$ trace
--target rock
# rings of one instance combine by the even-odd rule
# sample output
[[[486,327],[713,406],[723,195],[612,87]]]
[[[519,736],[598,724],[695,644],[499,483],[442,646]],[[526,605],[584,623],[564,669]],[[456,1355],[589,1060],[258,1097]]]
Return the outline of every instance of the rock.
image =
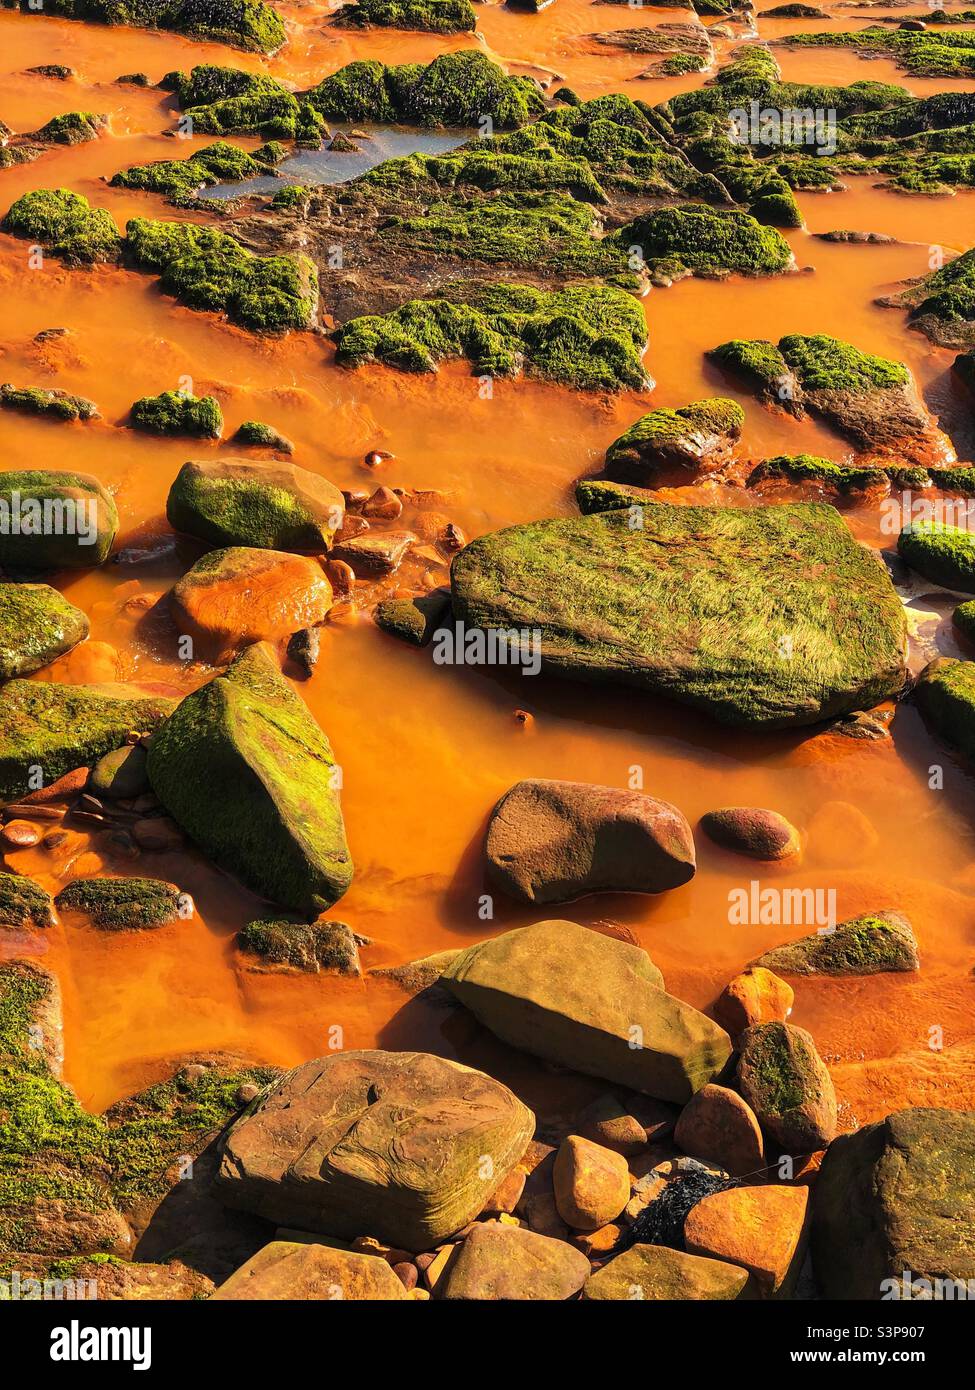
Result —
[[[825,1156],[814,1191],[813,1255],[816,1278],[827,1299],[870,1300],[897,1298],[945,1299],[966,1297],[957,1285],[938,1281],[963,1280],[962,1288],[970,1291],[975,1274],[975,1245],[972,1238],[972,1213],[975,1208],[975,1112],[932,1108],[907,1108],[854,1132],[834,1139]]]
[[[203,652],[220,663],[241,647],[260,640],[282,641],[299,629],[324,622],[333,603],[332,587],[316,559],[268,549],[233,547],[210,552],[200,560],[175,584],[170,599],[173,618],[179,632],[190,635]]]
[[[85,918],[99,930],[118,931],[154,928],[179,920],[183,896],[176,885],[152,878],[77,878],[57,895],[55,903],[60,913],[75,913]]]
[[[589,1262],[583,1254],[564,1241],[552,1239],[532,1231],[491,1222],[477,1224],[463,1242],[445,1275],[437,1295],[448,1300],[532,1300],[561,1301],[574,1297],[582,1287],[590,1272]]]
[[[72,770],[53,782],[27,794],[20,799],[24,805],[41,806],[56,802],[69,802],[85,790],[91,773],[89,767],[81,767]]]
[[[315,973],[323,972],[358,977],[362,973],[355,936],[346,924],[338,921],[319,921],[307,924],[276,920],[258,920],[248,924],[237,934],[236,943],[239,950],[260,960],[268,968]]]
[[[469,628],[540,631],[541,667],[586,680],[619,682],[673,697],[731,724],[766,727],[809,723],[876,704],[903,686],[906,633],[903,609],[884,568],[855,541],[836,510],[818,503],[730,509],[647,503],[642,510],[642,527],[632,527],[629,513],[615,512],[534,522],[476,538],[454,560],[451,573],[454,615]]]
[[[447,620],[449,613],[449,596],[444,590],[437,590],[430,594],[408,599],[386,599],[378,604],[374,613],[375,623],[386,633],[418,647],[425,647],[432,639],[435,631]]]
[[[445,968],[462,953],[458,949],[452,949],[397,966],[377,968],[369,972],[371,976],[392,980],[411,996],[418,994],[437,984]]]
[[[784,1022],[791,1011],[794,999],[794,990],[769,970],[753,965],[731,980],[716,1001],[712,1011],[716,1020],[735,1041],[740,1034],[752,1026],[773,1021]]]
[[[70,650],[89,635],[89,621],[85,614],[69,602],[55,589],[46,584],[0,582],[0,682],[36,671]]]
[[[913,698],[928,724],[939,736],[971,758],[975,756],[975,662],[938,657],[924,668],[915,686]]]
[[[720,1070],[731,1052],[727,1035],[696,1010],[664,992],[659,972],[643,950],[570,922],[550,921],[511,931],[463,951],[443,972],[442,983],[494,1033],[512,1045],[546,1059],[665,1100],[685,1101]]]
[[[30,879],[19,874],[0,872],[0,927],[27,929],[34,928],[43,929],[54,925],[53,903],[50,895]]]
[[[44,1298],[45,1279],[54,1281],[53,1287],[62,1291],[54,1297],[104,1301],[179,1301],[208,1299],[213,1291],[213,1283],[209,1278],[177,1260],[160,1263],[137,1262],[120,1259],[109,1260],[79,1256],[70,1259],[17,1255],[17,1273],[10,1276],[11,1284],[17,1279],[17,1293],[11,1291],[13,1298]]]
[[[534,779],[517,782],[496,804],[487,829],[486,852],[489,876],[498,887],[521,901],[543,904],[568,901],[598,891],[659,893],[687,883],[695,872],[694,843],[689,823],[676,807],[641,793],[586,783]]]
[[[414,540],[412,533],[402,532],[375,532],[371,531],[337,543],[331,553],[331,559],[349,564],[358,579],[378,579],[393,573],[398,569]]]
[[[897,546],[898,553],[912,569],[937,585],[967,593],[975,593],[975,537],[967,528],[953,526],[937,521],[924,521],[906,526],[899,535]]]
[[[659,408],[642,417],[608,447],[605,463],[605,476],[613,481],[648,487],[679,485],[693,480],[697,475],[712,473],[731,461],[745,418],[742,407],[730,399],[710,398],[677,409]]]
[[[526,1184],[527,1174],[522,1167],[511,1169],[497,1189],[493,1192],[484,1207],[482,1214],[497,1215],[514,1213],[521,1199]]]
[[[807,848],[817,860],[835,866],[850,867],[861,863],[880,843],[878,832],[868,818],[857,806],[845,801],[829,801],[822,804],[807,822]]]
[[[504,1086],[481,1073],[428,1054],[349,1050],[307,1063],[289,1073],[233,1125],[225,1137],[216,1191],[225,1204],[277,1222],[341,1237],[367,1233],[410,1251],[426,1251],[470,1222],[526,1149],[534,1127],[534,1115]]]
[[[583,1300],[652,1300],[657,1301],[732,1300],[751,1297],[752,1283],[747,1270],[720,1260],[709,1259],[656,1245],[635,1244],[591,1274],[583,1288]]]
[[[113,800],[134,798],[148,791],[149,787],[146,765],[147,757],[145,749],[139,745],[127,745],[101,757],[92,769],[90,783],[92,791],[98,796]]]
[[[383,1260],[338,1249],[323,1244],[299,1243],[276,1240],[263,1247],[214,1292],[211,1301],[316,1301],[327,1300],[360,1301],[409,1301],[410,1295],[390,1265]]]
[[[834,930],[813,934],[766,952],[755,962],[756,966],[787,974],[865,975],[889,971],[910,971],[919,969],[917,942],[907,917],[893,911],[883,911],[858,917],[837,925]]]
[[[751,1273],[764,1297],[788,1297],[792,1292],[805,1256],[810,1213],[809,1190],[804,1187],[767,1185],[752,1187],[737,1186],[705,1197],[689,1212],[684,1225],[684,1238],[688,1253],[726,1261]]]
[[[262,462],[240,459],[184,463],[171,488],[167,502],[167,517],[174,529],[221,547],[243,546],[317,554],[327,551],[344,518],[344,497],[339,489],[317,474],[286,462]]]
[[[207,854],[257,892],[287,908],[313,917],[336,902],[350,885],[352,869],[338,797],[336,769],[329,741],[280,673],[270,647],[257,643],[238,656],[226,671],[185,698],[149,747],[148,770],[153,790],[178,824]]]
[[[35,788],[38,768],[45,785],[94,760],[122,745],[131,731],[155,730],[175,707],[175,700],[150,693],[146,688],[131,684],[64,685],[41,680],[13,680],[0,689],[0,799],[9,800]]]
[[[731,1175],[742,1176],[756,1173],[764,1167],[764,1152],[761,1130],[757,1119],[747,1103],[735,1092],[719,1085],[708,1084],[694,1095],[682,1112],[675,1129],[674,1141],[687,1155],[718,1164]]]
[[[185,838],[175,823],[168,816],[155,815],[136,820],[131,827],[131,833],[137,848],[151,852],[169,852],[183,849],[185,845]]]
[[[708,812],[701,818],[700,827],[709,838],[722,847],[754,859],[773,861],[787,858],[798,852],[801,847],[800,833],[785,817],[772,810],[744,807],[731,807]]]
[[[645,1128],[633,1114],[613,1095],[609,1094],[597,1098],[583,1111],[578,1120],[578,1133],[591,1141],[626,1157],[642,1152],[647,1146],[648,1138]]]
[[[406,1290],[410,1291],[416,1288],[418,1280],[418,1270],[414,1264],[406,1261],[392,1265],[393,1271]]]
[[[737,1076],[740,1092],[755,1113],[766,1136],[792,1155],[810,1154],[826,1147],[836,1133],[837,1107],[833,1083],[809,1033],[788,1023],[772,1022],[749,1028],[741,1037]]]
[[[289,638],[287,645],[287,657],[298,666],[306,677],[311,677],[320,656],[320,629],[316,626],[295,631]]]
[[[585,1232],[597,1230],[620,1215],[630,1198],[630,1179],[626,1161],[623,1156],[577,1135],[569,1135],[562,1143],[556,1156],[553,1173],[556,1205],[562,1219],[573,1229]]]
[[[113,499],[93,476],[81,473],[40,470],[0,472],[0,565],[17,570],[56,570],[86,568],[99,565],[106,559],[118,529],[118,513]]]

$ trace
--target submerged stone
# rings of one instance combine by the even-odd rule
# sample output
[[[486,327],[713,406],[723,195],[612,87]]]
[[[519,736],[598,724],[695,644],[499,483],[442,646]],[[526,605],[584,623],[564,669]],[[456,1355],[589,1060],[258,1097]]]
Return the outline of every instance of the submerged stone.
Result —
[[[335,531],[343,525],[344,499],[339,489],[318,475],[293,464],[229,459],[210,461],[194,461],[184,464],[171,487],[167,502],[167,517],[173,529],[219,546],[244,546],[319,554],[329,548]]]
[[[0,582],[0,682],[39,670],[74,647],[88,636],[90,624],[86,614],[74,606],[55,589],[45,584]]]
[[[345,923],[334,921],[317,921],[310,924],[271,919],[250,922],[237,934],[236,943],[239,950],[265,963],[266,967],[314,973],[322,972],[353,976],[362,975],[355,935]]]
[[[910,971],[919,969],[917,943],[909,921],[898,912],[886,911],[858,917],[837,925],[833,931],[814,934],[766,952],[755,961],[753,965],[781,974],[863,975],[889,971]]]

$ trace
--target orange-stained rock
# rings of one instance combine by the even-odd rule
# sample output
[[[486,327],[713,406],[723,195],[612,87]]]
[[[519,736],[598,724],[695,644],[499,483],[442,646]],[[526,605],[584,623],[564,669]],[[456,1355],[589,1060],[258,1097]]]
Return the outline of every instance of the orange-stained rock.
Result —
[[[297,631],[323,622],[332,606],[333,591],[318,560],[284,552],[232,546],[204,555],[176,585],[171,594],[172,617],[179,633],[191,636],[200,653],[216,660],[227,659],[237,649],[259,640],[280,641]]]
[[[509,1214],[514,1213],[523,1194],[528,1173],[522,1167],[515,1167],[508,1173],[499,1186],[492,1194],[484,1208],[484,1212],[494,1214]]]
[[[615,1220],[629,1201],[630,1193],[629,1169],[623,1156],[577,1135],[570,1135],[564,1140],[557,1153],[553,1171],[555,1201],[560,1216],[572,1228],[579,1231],[593,1231]]]
[[[611,1093],[599,1097],[583,1111],[578,1120],[578,1128],[582,1136],[591,1140],[626,1157],[631,1157],[643,1151],[648,1143],[646,1130],[636,1117]]]
[[[273,1241],[261,1249],[216,1290],[212,1297],[214,1301],[282,1300],[347,1301],[409,1300],[411,1296],[388,1262],[369,1255],[355,1254],[319,1244]]]
[[[436,1297],[488,1301],[508,1300],[559,1301],[574,1297],[590,1274],[590,1264],[584,1254],[566,1242],[549,1238],[531,1231],[491,1222],[477,1224],[458,1249],[436,1289]]]
[[[850,802],[836,800],[823,803],[808,823],[808,844],[810,855],[818,862],[837,867],[850,867],[859,864],[875,850],[879,843],[879,835],[870,821],[862,811]]]
[[[64,684],[90,684],[113,683],[121,679],[122,673],[119,655],[115,647],[104,641],[88,640],[53,662],[36,675],[35,679]]]
[[[684,1109],[676,1125],[674,1139],[678,1147],[692,1157],[718,1164],[731,1175],[740,1176],[755,1173],[764,1166],[763,1135],[754,1112],[737,1092],[718,1085],[707,1084],[697,1092]]]
[[[705,1197],[691,1209],[684,1224],[684,1242],[688,1253],[727,1261],[751,1271],[764,1297],[787,1296],[794,1286],[804,1257],[809,1225],[809,1189],[802,1187],[768,1185],[751,1187],[734,1187]]]
[[[794,991],[787,983],[763,967],[755,966],[747,969],[732,979],[715,1002],[712,1012],[717,1022],[735,1039],[748,1027],[771,1021],[785,1021],[791,1011],[794,999]]]

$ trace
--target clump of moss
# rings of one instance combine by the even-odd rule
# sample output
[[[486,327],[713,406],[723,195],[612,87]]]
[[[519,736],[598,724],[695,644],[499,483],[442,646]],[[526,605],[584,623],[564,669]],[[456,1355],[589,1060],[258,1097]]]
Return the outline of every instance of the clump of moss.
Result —
[[[62,421],[90,420],[99,416],[95,403],[85,398],[57,389],[29,387],[16,389],[11,383],[0,385],[0,407]]]
[[[560,291],[543,291],[529,286],[484,283],[446,286],[444,298],[412,301],[389,314],[352,319],[337,335],[337,361],[349,367],[372,361],[410,371],[434,371],[438,362],[451,357],[467,357],[475,375],[514,376],[522,372],[581,389],[600,390],[642,389],[647,379],[640,360],[646,345],[646,325],[640,305],[623,291],[609,286],[574,285]]]
[[[776,456],[763,461],[748,476],[746,486],[753,487],[770,480],[782,480],[794,484],[812,483],[832,490],[841,495],[854,494],[886,485],[889,481],[887,472],[881,468],[840,465],[821,457],[807,454],[790,456]]]
[[[119,171],[110,181],[112,186],[141,189],[186,198],[202,188],[226,182],[238,182],[265,174],[287,153],[285,147],[277,144],[264,145],[251,155],[226,142],[219,141],[198,151],[187,159],[160,161]]]
[[[925,667],[914,688],[913,697],[925,718],[940,736],[963,752],[969,758],[975,758],[975,661],[938,658]]]
[[[108,124],[108,119],[105,115],[79,111],[66,113],[52,118],[43,126],[33,133],[32,138],[42,142],[73,145],[97,139]]]
[[[917,942],[908,920],[894,911],[863,915],[837,925],[832,931],[817,933],[765,953],[753,964],[780,974],[866,975],[883,972],[912,971],[918,968]]]
[[[726,398],[714,397],[701,400],[679,408],[659,408],[642,416],[608,447],[605,460],[607,472],[627,473],[636,472],[639,476],[629,481],[644,481],[644,475],[653,475],[656,469],[670,463],[691,464],[720,449],[727,450],[739,438],[745,419],[744,411],[738,403]],[[627,477],[618,477],[617,481],[628,481]]]
[[[975,600],[970,600],[957,606],[953,613],[953,623],[964,638],[969,642],[975,644]]]
[[[283,23],[273,6],[261,0],[49,0],[43,13],[94,23],[171,31],[193,38],[222,42],[249,51],[273,53],[286,42],[286,32]]]
[[[174,884],[148,878],[95,878],[76,879],[54,899],[58,910],[83,914],[97,929],[109,931],[137,930],[162,926],[177,921],[180,915],[181,892]]]
[[[476,16],[470,0],[356,0],[339,8],[333,20],[334,26],[356,28],[382,27],[445,34],[474,32],[476,28]]]
[[[779,340],[779,349],[805,391],[838,391],[861,392],[903,385],[910,381],[910,375],[902,363],[863,352],[847,342],[824,335],[788,335]]]
[[[69,263],[77,265],[117,261],[121,251],[122,241],[111,215],[105,210],[92,208],[85,197],[65,189],[39,189],[23,194],[9,209],[0,226],[4,231],[39,244]]]
[[[702,71],[708,66],[707,58],[703,54],[689,53],[674,53],[662,59],[655,71],[662,76],[679,76],[690,73]]]
[[[964,253],[929,275],[917,285],[888,301],[911,309],[911,317],[934,341],[960,345],[975,341],[975,247]]]
[[[252,921],[237,934],[236,944],[243,953],[259,957],[269,965],[316,973],[320,971],[338,974],[358,976],[361,972],[355,935],[345,923],[334,921],[317,921],[309,924],[277,919]]]
[[[0,583],[0,682],[30,674],[42,668],[83,641],[90,634],[87,615],[70,603],[58,590],[47,584],[21,582]]]
[[[863,54],[889,58],[905,71],[915,75],[930,77],[975,77],[975,32],[939,33],[884,29],[878,26],[851,32],[790,35],[788,42],[790,46],[846,47]]]
[[[762,224],[775,227],[798,228],[803,225],[802,214],[790,187],[784,179],[774,178],[762,184],[750,201],[749,210],[752,216]]]
[[[602,479],[582,479],[577,484],[575,490],[575,502],[583,516],[601,512],[628,509],[635,506],[640,506],[654,499],[653,489]]]
[[[717,276],[734,272],[749,275],[768,275],[781,273],[789,268],[793,259],[789,245],[776,229],[763,226],[747,213],[714,210],[700,205],[686,205],[681,207],[657,209],[641,216],[610,236],[629,254],[636,247],[647,264],[665,269],[668,274],[691,274]]]
[[[294,450],[294,445],[276,429],[262,422],[250,420],[241,423],[233,438],[234,442],[250,447],[258,447],[267,448],[290,455]]]
[[[787,406],[792,397],[795,378],[779,347],[767,340],[750,340],[736,339],[725,343],[709,351],[708,356],[739,377],[762,399]]]
[[[17,874],[2,872],[0,876],[0,926],[19,928],[48,928],[54,924],[53,905],[50,895],[27,877]]]
[[[290,184],[276,190],[270,204],[271,210],[298,209],[304,210],[307,206],[310,192],[309,186]]]
[[[208,438],[220,438],[223,426],[222,411],[216,397],[208,396],[201,398],[179,391],[165,391],[156,396],[143,397],[133,403],[130,412],[130,423],[132,427],[148,433]]]
[[[164,79],[175,91],[181,107],[196,133],[223,134],[234,132],[260,134],[269,139],[290,139],[317,148],[326,130],[324,117],[308,100],[294,94],[271,76],[212,65],[197,65],[190,74],[174,73]]]
[[[910,567],[931,581],[951,589],[975,593],[975,534],[967,530],[934,521],[927,521],[905,527],[898,538],[898,552]]]

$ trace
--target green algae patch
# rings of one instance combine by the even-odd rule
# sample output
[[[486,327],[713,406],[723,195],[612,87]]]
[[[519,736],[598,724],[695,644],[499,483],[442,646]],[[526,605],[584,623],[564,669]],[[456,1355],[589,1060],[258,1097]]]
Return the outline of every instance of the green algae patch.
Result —
[[[930,663],[922,672],[913,691],[913,698],[931,728],[948,743],[959,749],[970,758],[975,758],[975,662],[946,658],[938,658]]]
[[[114,262],[118,260],[122,247],[122,240],[112,217],[106,210],[93,208],[83,196],[65,189],[38,189],[25,193],[13,203],[0,224],[2,230],[41,246],[71,265],[86,265],[98,262]]]
[[[112,26],[129,26],[142,29],[171,31],[190,38],[224,43],[244,50],[271,54],[286,42],[286,31],[282,20],[272,5],[261,0],[134,0],[48,0],[43,9],[43,14]],[[4,0],[4,8],[16,8],[16,0]]]
[[[909,921],[898,912],[884,912],[863,915],[839,924],[833,930],[814,934],[766,952],[752,963],[752,968],[762,967],[778,974],[809,975],[865,975],[886,972],[914,971],[919,968],[917,943]]]
[[[969,530],[930,520],[905,527],[900,534],[897,545],[898,552],[909,566],[929,580],[948,588],[975,593],[975,536]]]
[[[847,342],[824,335],[788,335],[780,339],[778,346],[789,368],[794,372],[805,391],[839,391],[858,392],[903,385],[909,381],[910,375],[902,363],[864,352]]]
[[[344,498],[340,490],[326,479],[290,463],[229,459],[213,461],[191,461],[184,464],[171,487],[167,501],[167,518],[175,530],[221,547],[238,546],[319,554],[328,549],[344,518]]]
[[[971,600],[957,606],[953,614],[953,623],[964,638],[969,642],[975,644],[975,600]]]
[[[200,189],[222,183],[238,182],[263,175],[272,170],[286,152],[285,147],[274,143],[263,146],[252,154],[223,141],[219,141],[196,152],[186,159],[158,161],[117,172],[111,180],[111,186],[138,189],[164,194],[184,202]]]
[[[180,916],[181,892],[174,884],[150,878],[93,878],[76,879],[58,894],[55,903],[60,913],[77,913],[101,931],[126,931],[160,927],[176,921]]]
[[[935,342],[943,345],[963,347],[975,342],[975,247],[964,253],[900,293],[878,301],[883,305],[909,308],[911,321]]]
[[[95,477],[82,473],[41,470],[0,472],[0,564],[19,570],[80,569],[99,565],[107,558],[118,529],[118,512],[113,499]]]
[[[130,733],[155,730],[176,706],[174,699],[150,694],[134,685],[65,685],[46,681],[12,680],[0,689],[0,799],[11,800],[42,785],[46,786],[69,771],[87,765],[125,744]]]
[[[268,967],[312,973],[325,972],[358,977],[361,971],[355,936],[346,924],[338,921],[318,921],[308,924],[276,919],[260,919],[247,924],[236,936],[236,947],[247,956],[256,957]]]
[[[708,356],[741,379],[761,399],[786,406],[791,397],[790,385],[794,379],[785,358],[777,345],[767,340],[751,340],[737,339],[726,342],[709,351]]]
[[[32,138],[42,142],[70,145],[84,143],[98,138],[108,125],[108,119],[105,115],[88,112],[69,112],[52,118],[32,134]]]
[[[697,401],[680,408],[659,408],[641,417],[610,445],[606,453],[605,466],[607,474],[616,481],[651,485],[667,478],[673,470],[713,469],[728,461],[744,426],[745,414],[739,403],[726,398],[714,397]]]
[[[381,27],[443,34],[472,33],[476,30],[476,15],[470,0],[357,0],[341,7],[332,21],[336,27],[355,28]]]
[[[746,275],[772,275],[782,273],[793,266],[793,255],[788,243],[774,227],[764,226],[748,213],[716,210],[699,205],[687,205],[683,207],[658,209],[642,215],[607,238],[614,240],[629,253],[636,246],[651,270],[664,268],[669,275],[691,274],[713,276],[735,273]]]
[[[787,41],[790,47],[831,47],[850,48],[863,55],[889,58],[905,71],[915,76],[964,78],[975,76],[975,29],[951,32],[913,31],[876,26],[852,32],[791,35]]]
[[[341,781],[327,738],[279,671],[271,647],[260,642],[242,652],[223,673],[184,699],[149,747],[148,770],[151,786],[172,816],[211,858],[240,877],[246,885],[284,907],[313,916],[333,904],[346,890],[353,875],[337,791]]]
[[[233,442],[249,447],[264,448],[291,455],[294,451],[294,444],[273,427],[263,422],[252,420],[248,420],[241,423],[233,437]]]
[[[31,387],[17,388],[9,383],[0,385],[0,407],[61,422],[86,421],[98,417],[98,410],[94,403],[86,398],[57,389]]]
[[[170,436],[175,435],[206,438],[220,438],[223,426],[222,411],[216,397],[208,396],[201,398],[179,391],[167,391],[155,396],[143,397],[133,403],[130,412],[130,423],[133,428],[150,433]]]
[[[854,495],[877,488],[885,489],[891,480],[883,468],[841,465],[819,456],[801,454],[797,455],[780,455],[764,460],[753,469],[746,481],[746,487],[756,487],[764,483],[778,481],[795,485],[810,484],[832,491],[841,496]],[[923,472],[918,474],[918,481],[926,476]]]
[[[0,681],[5,681],[37,671],[68,651],[89,636],[89,621],[87,616],[68,601],[55,589],[45,584],[0,582]]]
[[[653,489],[600,479],[581,479],[574,490],[576,503],[582,515],[640,507],[654,500]],[[634,516],[640,516],[639,512],[634,512]]]
[[[625,292],[611,286],[579,285],[558,291],[545,291],[528,286],[496,284],[446,286],[443,298],[415,300],[384,316],[366,316],[352,320],[337,333],[337,362],[350,367],[376,361],[405,371],[434,372],[439,361],[462,356],[471,362],[473,374],[510,377],[523,373],[578,389],[605,390],[644,389],[648,378],[640,360],[646,346],[646,324],[640,304]]]
[[[53,903],[50,895],[30,879],[19,874],[0,872],[0,927],[27,929],[34,928],[43,929],[54,925]]]
[[[377,605],[373,615],[376,623],[387,634],[414,646],[424,647],[431,641],[435,632],[449,617],[449,598],[443,590],[411,598],[395,598],[385,599]]]
[[[583,680],[617,682],[668,696],[731,724],[764,727],[806,724],[874,705],[902,690],[906,637],[904,612],[884,568],[852,536],[832,506],[800,504],[746,510],[645,504],[637,517],[625,511],[540,521],[479,537],[458,554],[451,567],[454,615],[471,627],[535,632],[543,667]]]

